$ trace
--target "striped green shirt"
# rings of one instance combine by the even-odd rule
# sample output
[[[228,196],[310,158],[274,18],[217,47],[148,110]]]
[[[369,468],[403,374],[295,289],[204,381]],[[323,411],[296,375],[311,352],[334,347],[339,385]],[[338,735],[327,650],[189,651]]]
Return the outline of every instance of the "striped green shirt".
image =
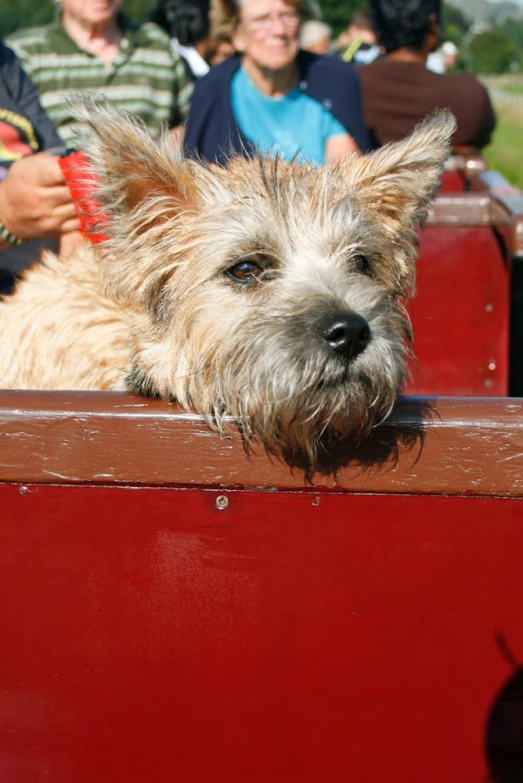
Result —
[[[142,119],[155,135],[166,124],[173,127],[183,122],[187,116],[192,89],[180,56],[174,52],[167,34],[156,25],[149,23],[132,27],[121,17],[123,36],[113,62],[108,67],[96,56],[79,48],[66,32],[60,21],[41,27],[23,29],[14,34],[6,41],[22,61],[24,68],[31,77],[39,93],[41,102],[65,142],[70,145],[85,137],[87,128],[74,120],[66,98],[83,90],[104,96],[119,107]]]

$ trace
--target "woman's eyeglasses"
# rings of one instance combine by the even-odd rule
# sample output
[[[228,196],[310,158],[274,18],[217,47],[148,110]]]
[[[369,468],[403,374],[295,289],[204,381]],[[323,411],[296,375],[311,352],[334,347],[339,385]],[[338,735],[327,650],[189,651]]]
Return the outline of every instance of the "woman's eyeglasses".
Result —
[[[297,12],[290,12],[276,13],[269,13],[244,22],[245,25],[250,32],[256,34],[269,32],[278,21],[286,30],[296,30],[300,23],[300,16]]]

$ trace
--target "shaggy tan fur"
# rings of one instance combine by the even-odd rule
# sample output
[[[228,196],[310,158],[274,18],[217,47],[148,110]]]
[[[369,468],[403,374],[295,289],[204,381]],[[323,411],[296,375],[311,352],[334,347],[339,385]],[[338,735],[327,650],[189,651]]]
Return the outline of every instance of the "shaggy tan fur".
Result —
[[[289,449],[304,449],[313,457],[319,434],[330,426],[343,433],[367,431],[389,412],[404,378],[411,330],[402,303],[413,292],[417,229],[436,190],[454,126],[454,118],[444,112],[421,124],[409,138],[362,158],[352,158],[334,167],[318,169],[277,159],[231,160],[225,169],[181,158],[166,135],[158,145],[137,122],[105,105],[88,104],[80,114],[91,123],[96,139],[90,152],[92,165],[103,184],[98,195],[109,220],[109,238],[100,249],[85,249],[74,258],[61,260],[49,254],[28,273],[15,292],[0,305],[0,386],[39,389],[126,389],[174,400],[204,416],[210,426],[223,432],[224,418],[232,415],[246,437],[256,434],[270,451],[280,454]],[[356,312],[369,326],[370,343],[356,355],[340,355],[323,336],[325,319]]]
[[[0,304],[0,322],[2,330],[2,343],[0,354],[2,388],[33,389],[110,390],[116,387],[122,374],[122,368],[128,364],[131,344],[129,313],[113,301],[101,295],[101,284],[99,260],[91,247],[80,248],[71,264],[49,252],[43,254],[42,263],[35,265],[13,295]]]

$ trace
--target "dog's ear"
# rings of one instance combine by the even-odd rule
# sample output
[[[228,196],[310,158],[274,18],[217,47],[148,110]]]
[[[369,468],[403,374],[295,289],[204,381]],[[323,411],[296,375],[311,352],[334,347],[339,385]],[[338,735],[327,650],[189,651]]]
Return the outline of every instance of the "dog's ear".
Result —
[[[425,220],[428,206],[436,194],[444,164],[450,152],[450,141],[456,127],[455,117],[449,111],[437,111],[417,126],[412,133],[402,141],[389,144],[374,152],[359,159],[347,161],[347,179],[357,199],[368,207],[381,213],[383,226],[392,233],[421,226]]]
[[[192,207],[197,197],[191,166],[198,165],[184,159],[180,144],[176,144],[167,131],[159,141],[154,140],[142,122],[117,109],[108,102],[90,97],[74,100],[74,113],[76,118],[90,127],[92,135],[86,147],[91,167],[99,183],[96,195],[105,213],[118,220],[146,204],[153,207],[157,220]]]

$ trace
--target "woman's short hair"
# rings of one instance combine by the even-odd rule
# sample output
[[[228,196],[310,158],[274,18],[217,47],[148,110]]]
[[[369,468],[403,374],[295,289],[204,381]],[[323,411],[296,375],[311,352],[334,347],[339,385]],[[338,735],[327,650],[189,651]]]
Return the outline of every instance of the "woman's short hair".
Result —
[[[374,19],[374,29],[379,43],[387,53],[402,48],[406,48],[415,51],[422,51],[433,20],[439,22],[441,14],[441,0],[369,0]]]

